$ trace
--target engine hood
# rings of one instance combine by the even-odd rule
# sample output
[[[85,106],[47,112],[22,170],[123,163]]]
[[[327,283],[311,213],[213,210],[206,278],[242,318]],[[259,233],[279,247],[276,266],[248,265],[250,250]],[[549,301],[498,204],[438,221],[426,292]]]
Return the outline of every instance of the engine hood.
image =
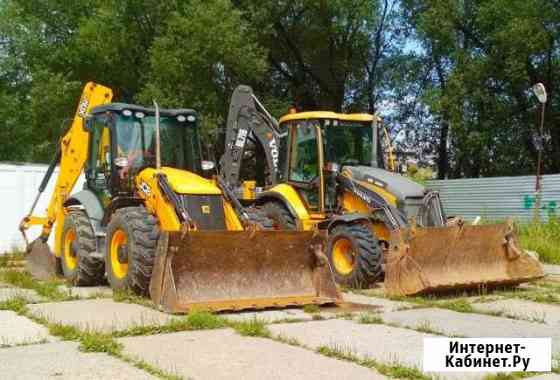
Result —
[[[216,185],[214,181],[204,178],[194,173],[188,171],[167,167],[162,167],[161,172],[165,174],[172,189],[179,194],[202,195],[222,195],[220,188]],[[152,178],[156,172],[156,170],[152,168],[146,168],[140,174],[140,178]]]
[[[381,187],[395,196],[399,200],[403,201],[407,198],[423,198],[425,194],[425,188],[417,183],[401,175],[387,171],[383,169],[364,166],[343,166],[343,172],[349,172],[352,178],[357,181],[368,183]]]

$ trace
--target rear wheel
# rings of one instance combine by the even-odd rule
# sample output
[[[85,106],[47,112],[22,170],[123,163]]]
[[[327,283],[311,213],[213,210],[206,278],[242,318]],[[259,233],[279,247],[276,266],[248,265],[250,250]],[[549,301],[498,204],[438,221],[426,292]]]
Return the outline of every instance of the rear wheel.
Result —
[[[88,217],[82,210],[71,210],[65,218],[62,236],[62,250],[60,260],[63,277],[75,285],[84,286],[90,286],[97,285],[103,281],[104,274],[102,257],[96,256],[96,243],[95,236]]]
[[[328,258],[334,273],[336,281],[343,285],[354,288],[365,288],[380,280],[383,274],[382,266],[383,262],[383,251],[379,242],[367,224],[357,223],[351,224],[342,224],[335,227],[329,235],[327,252]]]
[[[274,229],[279,230],[295,230],[297,227],[295,219],[288,209],[280,202],[276,201],[270,201],[265,203],[262,207],[263,212],[271,219],[273,220],[274,225]]]
[[[138,294],[144,295],[148,294],[157,243],[159,236],[159,228],[156,218],[147,212],[143,206],[137,207],[128,207],[117,210],[111,219],[107,230],[106,249],[106,258],[105,263],[108,280],[113,289],[129,289]]]

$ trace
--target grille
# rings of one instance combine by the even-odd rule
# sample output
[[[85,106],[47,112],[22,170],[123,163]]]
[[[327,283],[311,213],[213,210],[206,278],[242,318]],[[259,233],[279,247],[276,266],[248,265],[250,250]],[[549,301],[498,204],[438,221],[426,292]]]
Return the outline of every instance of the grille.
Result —
[[[181,198],[183,205],[200,230],[226,230],[223,202],[221,195],[182,195]]]

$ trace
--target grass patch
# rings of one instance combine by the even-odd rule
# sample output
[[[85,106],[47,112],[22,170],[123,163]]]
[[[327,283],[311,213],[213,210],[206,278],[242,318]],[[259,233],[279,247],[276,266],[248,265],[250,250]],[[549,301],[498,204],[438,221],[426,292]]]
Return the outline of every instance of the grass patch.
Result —
[[[431,334],[436,335],[445,335],[441,333],[441,332],[434,329],[429,321],[422,321],[418,326],[413,329],[419,332]]]
[[[15,297],[8,300],[1,302],[0,303],[0,310],[8,310],[16,312],[17,314],[21,314],[27,312],[27,302],[24,298],[20,297]]]
[[[236,322],[232,323],[232,327],[242,336],[260,337],[271,338],[271,333],[267,326],[265,322],[256,318],[254,318],[248,321]]]
[[[112,297],[115,302],[130,303],[138,304],[140,305],[149,307],[153,309],[155,308],[154,304],[150,300],[149,298],[143,297],[138,295],[127,289],[114,289],[113,292],[113,297]]]
[[[382,318],[380,316],[373,313],[363,313],[358,316],[357,322],[363,324],[382,324],[383,322]]]
[[[520,243],[523,248],[529,250],[537,252],[541,261],[553,264],[560,264],[560,218],[551,218],[547,223],[542,223],[519,224],[518,227]]]
[[[50,323],[44,321],[48,328],[50,334],[58,337],[64,340],[79,340],[82,334],[80,330],[75,327],[56,323]]]
[[[200,330],[217,329],[230,326],[227,320],[223,318],[207,312],[190,312],[186,317],[173,319],[165,325],[158,325],[136,326],[123,331],[119,331],[113,332],[113,336],[118,337],[132,336],[151,335],[165,333],[169,333],[185,331]]]
[[[110,334],[106,334],[93,332],[82,334],[79,340],[80,342],[80,350],[84,352],[102,352],[114,355],[117,355],[122,349],[122,345],[115,340]]]
[[[44,282],[38,281],[33,278],[30,273],[24,271],[8,270],[0,273],[0,279],[5,282],[20,288],[29,289],[34,290],[39,295],[51,301],[61,301],[71,299],[67,294],[59,290],[58,287],[65,282],[58,280],[52,280]]]
[[[312,304],[308,304],[303,307],[303,311],[306,313],[313,314],[318,313],[320,312],[320,308],[318,305]]]
[[[540,288],[535,290],[517,289],[500,291],[495,293],[507,298],[515,298],[534,302],[538,303],[551,304],[560,304],[560,293],[557,288]]]
[[[449,299],[449,297],[441,298],[437,298],[433,296],[421,297],[423,296],[411,297],[400,296],[396,297],[390,297],[391,300],[408,302],[413,303],[424,308],[441,308],[463,313],[476,313],[470,302],[464,298],[453,299]]]
[[[111,334],[104,333],[93,331],[83,331],[73,326],[64,325],[56,323],[47,323],[46,325],[51,335],[58,337],[66,341],[76,341],[80,343],[79,349],[84,352],[101,352],[113,355],[118,355],[122,347],[114,338]]]
[[[295,338],[291,337],[287,337],[283,335],[277,335],[273,337],[271,337],[272,340],[277,341],[281,343],[287,344],[292,346],[301,347],[305,347]]]
[[[436,304],[438,305],[437,307],[443,308],[458,312],[465,313],[474,313],[475,311],[471,304],[467,300],[463,299],[456,299],[458,300],[446,301]]]
[[[143,360],[128,356],[121,352],[115,356],[124,361],[132,365],[137,368],[147,372],[152,375],[161,379],[168,380],[181,380],[184,378],[178,375],[172,374],[159,368],[153,366],[147,362]]]
[[[226,319],[205,311],[195,311],[190,313],[186,317],[186,322],[193,330],[214,329],[226,327],[227,323]]]
[[[340,313],[336,314],[337,318],[342,319],[349,320],[353,320],[354,318],[354,314],[351,312],[342,312],[344,313]]]
[[[316,352],[325,356],[355,363],[365,367],[375,369],[383,375],[393,378],[419,380],[428,380],[431,378],[423,374],[420,370],[396,364],[384,364],[370,358],[360,358],[350,349],[334,345],[336,346],[321,346],[317,348]]]
[[[22,252],[14,252],[10,253],[0,254],[0,268],[20,268],[24,266],[25,262],[24,263],[25,254]]]

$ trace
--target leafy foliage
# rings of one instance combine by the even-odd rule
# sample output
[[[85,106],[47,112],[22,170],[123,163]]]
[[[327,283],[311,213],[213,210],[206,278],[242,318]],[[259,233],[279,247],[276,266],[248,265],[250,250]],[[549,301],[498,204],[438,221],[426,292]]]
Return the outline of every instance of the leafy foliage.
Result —
[[[243,82],[252,86],[274,115],[281,116],[292,103],[302,109],[329,109],[348,112],[378,112],[384,116],[393,135],[405,130],[406,146],[436,159],[439,177],[514,175],[534,173],[537,153],[534,141],[540,106],[529,89],[536,82],[544,83],[549,92],[544,125],[544,172],[560,172],[560,96],[558,90],[560,70],[560,5],[557,0],[345,0],[322,1],[310,0],[256,2],[247,0],[120,0],[111,2],[47,0],[0,0],[0,140],[11,144],[0,144],[0,161],[50,161],[61,133],[73,114],[82,84],[90,79],[112,87],[120,101],[150,105],[155,98],[163,107],[190,107],[201,113],[206,157],[217,161],[223,136],[223,126],[232,89]]]

